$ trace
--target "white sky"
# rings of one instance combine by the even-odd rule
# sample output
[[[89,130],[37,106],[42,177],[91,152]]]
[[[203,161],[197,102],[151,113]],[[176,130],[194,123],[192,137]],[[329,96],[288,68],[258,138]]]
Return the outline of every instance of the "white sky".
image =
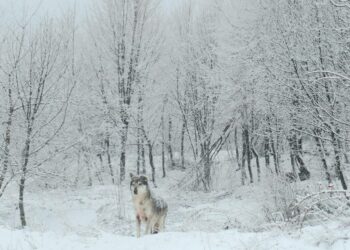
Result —
[[[36,13],[35,16],[41,16],[45,15],[52,16],[59,16],[69,9],[73,9],[75,2],[78,19],[85,15],[86,11],[91,8],[90,6],[94,0],[0,0],[1,20],[5,18],[9,20],[20,20],[23,16],[27,16]]]
[[[23,23],[23,17],[25,16],[27,21],[29,15],[35,13],[34,19],[38,20],[43,16],[49,16],[58,17],[67,12],[67,10],[73,10],[74,4],[76,4],[76,21],[78,26],[87,19],[84,19],[89,16],[89,14],[93,9],[94,3],[98,4],[102,0],[0,0],[0,26],[4,26],[13,25],[14,21]],[[230,16],[231,20],[235,20],[235,23],[246,22],[248,12],[243,10],[252,4],[247,3],[258,0],[226,0],[226,2],[231,4],[234,7],[230,7],[226,14]],[[185,2],[189,0],[160,0],[165,13],[168,14],[182,2]],[[200,4],[202,0],[193,0]],[[224,2],[224,0],[218,0]]]
[[[80,19],[86,15],[92,7],[94,2],[97,3],[101,0],[0,0],[0,11],[1,19],[18,19],[23,17],[24,11],[28,14],[35,12],[40,5],[40,7],[36,14],[39,16],[43,15],[56,16],[62,15],[67,9],[73,9],[75,3],[76,5],[77,18]],[[165,10],[169,10],[174,3],[179,0],[161,0],[163,6]]]

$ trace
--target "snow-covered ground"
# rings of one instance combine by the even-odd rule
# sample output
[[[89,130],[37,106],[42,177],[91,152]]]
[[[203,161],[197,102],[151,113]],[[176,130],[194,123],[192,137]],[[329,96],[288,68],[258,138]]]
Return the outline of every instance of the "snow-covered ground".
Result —
[[[19,219],[17,205],[17,192],[15,187],[10,188],[1,200],[0,207],[0,250],[27,250],[36,249],[40,250],[93,249],[150,249],[154,250],[177,249],[189,249],[193,250],[202,249],[350,249],[350,219],[343,218],[337,222],[327,222],[313,227],[307,226],[301,229],[297,227],[290,227],[285,224],[275,224],[268,222],[264,209],[267,204],[271,204],[271,190],[267,181],[259,184],[240,186],[239,181],[235,180],[236,185],[232,187],[232,191],[221,189],[208,193],[190,191],[186,191],[176,185],[185,173],[178,171],[171,171],[166,179],[158,178],[158,188],[154,189],[157,194],[165,198],[169,204],[169,212],[166,225],[166,232],[155,235],[144,236],[139,239],[135,238],[135,222],[127,182],[123,188],[122,206],[118,206],[117,198],[117,189],[113,186],[103,186],[83,187],[77,189],[67,188],[60,188],[49,190],[37,187],[29,187],[25,197],[27,221],[28,225],[26,229],[19,229]]]
[[[0,228],[1,241],[1,245],[0,249],[18,249],[59,250],[68,249],[81,250],[79,249],[94,250],[98,249],[107,250],[123,249],[139,250],[170,250],[189,249],[194,250],[205,249],[225,249],[229,250],[238,249],[336,249],[350,249],[350,243],[349,239],[350,235],[348,228],[346,234],[342,235],[336,231],[345,229],[335,226],[326,229],[322,227],[307,228],[301,231],[288,234],[277,231],[258,233],[245,233],[235,230],[231,230],[214,233],[196,232],[168,232],[157,235],[151,235],[142,237],[138,239],[130,236],[125,236],[104,232],[96,232],[95,236],[85,236],[74,234],[63,234],[51,232],[37,232],[25,230],[16,231]]]

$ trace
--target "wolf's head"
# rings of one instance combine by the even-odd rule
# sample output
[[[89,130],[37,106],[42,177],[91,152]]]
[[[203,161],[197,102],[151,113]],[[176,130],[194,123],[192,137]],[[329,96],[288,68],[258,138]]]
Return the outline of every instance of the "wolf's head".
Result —
[[[146,176],[142,175],[138,176],[136,176],[131,173],[130,174],[131,181],[130,184],[130,189],[134,195],[143,194],[147,193],[149,190],[148,184],[148,180]]]

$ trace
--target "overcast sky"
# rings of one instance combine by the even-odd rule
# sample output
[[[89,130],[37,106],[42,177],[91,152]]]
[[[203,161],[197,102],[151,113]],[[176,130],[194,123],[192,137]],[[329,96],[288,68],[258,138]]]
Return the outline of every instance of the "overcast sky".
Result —
[[[74,4],[76,4],[77,18],[81,20],[91,9],[94,2],[97,3],[102,0],[0,0],[0,13],[3,19],[5,18],[9,19],[18,18],[22,17],[24,12],[32,13],[37,10],[39,6],[40,6],[39,10],[37,11],[37,15],[42,16],[40,15],[58,16],[65,12],[68,9],[73,9]],[[169,10],[176,0],[162,0],[162,7],[167,11]]]
[[[101,3],[102,0],[0,0],[0,26],[4,27],[5,26],[13,25],[14,21],[21,23],[23,23],[23,17],[25,16],[27,21],[30,14],[36,13],[32,21],[39,20],[44,16],[57,17],[61,16],[63,13],[67,13],[67,10],[73,10],[75,3],[76,5],[76,24],[80,27],[84,26],[86,19],[90,15],[95,5]],[[237,25],[242,26],[249,22],[249,17],[254,17],[254,13],[251,11],[247,11],[247,7],[252,5],[251,3],[258,0],[216,0],[220,3],[225,3],[229,4],[228,8],[223,7],[223,10],[230,20],[232,20]],[[167,15],[180,4],[178,3],[189,1],[187,0],[161,0],[161,6],[164,10]],[[193,0],[200,4],[201,4],[203,0]]]

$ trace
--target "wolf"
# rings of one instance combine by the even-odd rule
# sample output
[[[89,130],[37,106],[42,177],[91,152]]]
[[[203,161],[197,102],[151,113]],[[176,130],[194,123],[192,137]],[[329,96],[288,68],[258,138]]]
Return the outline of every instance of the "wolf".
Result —
[[[153,234],[157,233],[161,230],[164,230],[165,225],[165,221],[167,214],[168,210],[168,206],[166,202],[161,198],[156,198],[151,191],[149,186],[147,177],[143,175],[136,176],[130,173],[131,182],[130,183],[130,191],[131,189],[133,203],[136,215],[137,237],[140,237],[141,224],[142,222],[146,223],[146,227],[145,234]]]

